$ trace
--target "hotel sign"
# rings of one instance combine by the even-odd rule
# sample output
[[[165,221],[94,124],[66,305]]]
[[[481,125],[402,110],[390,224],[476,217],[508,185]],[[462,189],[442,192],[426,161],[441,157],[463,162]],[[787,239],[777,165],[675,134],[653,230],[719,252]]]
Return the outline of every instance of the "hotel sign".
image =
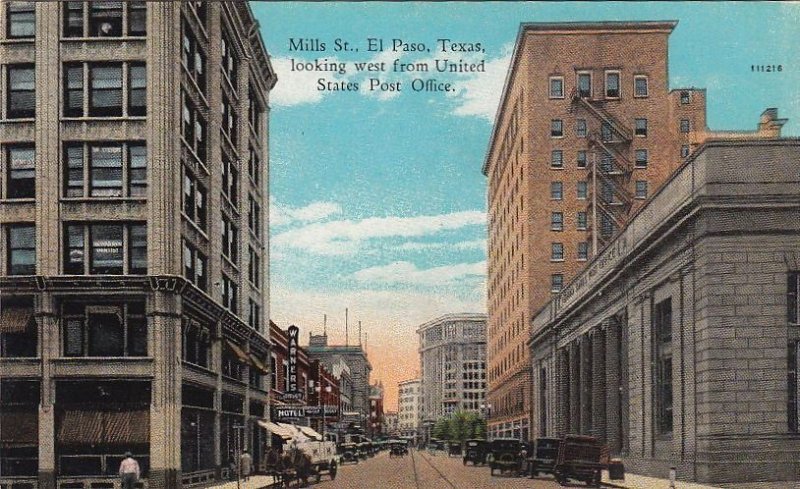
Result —
[[[302,396],[302,394],[298,388],[297,375],[297,356],[299,345],[299,328],[292,324],[288,329],[288,388],[285,394],[284,398],[291,397],[295,395]]]
[[[272,419],[277,421],[294,419],[307,417],[314,418],[322,418],[322,408],[319,406],[288,406],[284,407],[273,407]],[[326,405],[324,411],[325,417],[338,417],[339,413],[338,405]]]

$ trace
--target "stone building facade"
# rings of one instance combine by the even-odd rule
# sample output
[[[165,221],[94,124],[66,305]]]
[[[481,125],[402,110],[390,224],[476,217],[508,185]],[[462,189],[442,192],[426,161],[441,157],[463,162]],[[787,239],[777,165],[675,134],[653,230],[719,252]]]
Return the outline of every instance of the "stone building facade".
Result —
[[[483,168],[488,180],[488,350],[489,402],[493,407],[488,427],[518,426],[522,438],[526,438],[532,421],[530,360],[526,346],[532,315],[582,270],[597,250],[601,250],[698,145],[710,137],[777,137],[783,123],[774,111],[764,112],[755,133],[717,133],[706,128],[706,91],[699,88],[669,88],[668,69],[668,37],[678,22],[596,22],[528,23],[521,24]]]
[[[457,411],[470,411],[482,413],[485,409],[486,375],[486,314],[460,313],[445,315],[423,324],[416,329],[420,340],[419,350],[421,365],[421,415],[423,420],[434,421],[440,417],[450,415]]]
[[[370,393],[370,378],[372,367],[367,357],[366,351],[359,345],[328,345],[326,334],[318,335],[310,334],[307,350],[310,358],[320,360],[328,370],[334,371],[334,364],[343,359],[349,368],[350,392],[350,413],[358,413],[361,422],[365,423],[370,411],[369,397]]]
[[[246,2],[1,2],[0,7],[0,215],[0,393],[2,416],[2,486],[8,477],[46,489],[92,480],[114,479],[122,455],[129,450],[141,461],[147,487],[168,488],[224,477],[231,451],[259,444],[255,420],[264,416],[269,397],[264,378],[269,347],[266,331],[268,312],[268,101],[276,77],[252,14]]]
[[[422,419],[421,412],[421,379],[411,379],[398,383],[398,426],[401,436],[405,436],[416,437],[421,431],[421,423]]]
[[[800,140],[751,141],[707,140],[586,268],[533,317],[530,343],[533,375],[534,437],[579,433],[595,435],[606,442],[613,453],[622,456],[628,471],[666,477],[674,465],[679,478],[709,483],[796,480],[800,474],[800,442],[798,402],[798,289],[800,277],[800,188],[797,177]]]

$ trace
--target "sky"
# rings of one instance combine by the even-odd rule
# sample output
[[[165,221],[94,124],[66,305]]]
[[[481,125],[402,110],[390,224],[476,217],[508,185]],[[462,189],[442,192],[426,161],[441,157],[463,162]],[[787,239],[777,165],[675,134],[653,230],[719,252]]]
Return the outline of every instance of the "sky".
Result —
[[[386,410],[396,410],[397,382],[419,375],[417,326],[448,312],[486,312],[486,179],[481,172],[494,117],[520,22],[616,20],[679,20],[669,42],[670,87],[707,87],[708,126],[713,129],[754,129],[761,111],[768,107],[779,107],[781,117],[789,117],[783,135],[800,135],[800,69],[794,43],[800,36],[800,3],[609,3],[556,2],[336,3],[250,2],[279,79],[270,102],[270,247],[271,317],[282,329],[296,323],[305,342],[310,332],[321,333],[326,314],[329,343],[345,344],[345,307],[349,310],[349,344],[357,343],[358,320],[373,369],[372,381],[382,381],[386,389]],[[484,64],[480,73],[436,73],[435,59]],[[447,91],[413,91],[411,82],[417,78],[451,84]],[[400,63],[427,63],[430,73],[392,73],[395,58]],[[293,49],[290,39],[318,40],[326,44],[325,52]],[[478,52],[440,52],[437,39],[453,39]],[[319,78],[338,86],[358,84],[357,91],[318,91]],[[387,72],[358,72],[354,62],[386,63]],[[371,78],[402,85],[400,91],[369,90]],[[751,72],[752,64],[783,65],[780,73]],[[297,65],[322,60],[321,71],[299,71]],[[369,52],[368,38],[384,40],[384,51]],[[349,42],[349,51],[334,51],[337,39]],[[345,73],[326,70],[334,63],[344,63]],[[393,53],[393,38],[404,42]],[[422,51],[409,51],[418,43],[424,44]]]

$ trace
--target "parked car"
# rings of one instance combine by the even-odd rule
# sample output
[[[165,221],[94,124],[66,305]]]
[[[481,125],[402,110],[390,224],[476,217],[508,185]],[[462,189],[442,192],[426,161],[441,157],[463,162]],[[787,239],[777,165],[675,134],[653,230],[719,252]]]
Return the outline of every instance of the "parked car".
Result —
[[[600,487],[602,470],[608,468],[608,449],[596,438],[591,436],[575,435],[567,435],[561,440],[558,450],[558,454],[553,472],[556,479],[561,485],[566,485],[570,479],[582,481],[591,486]]]
[[[355,443],[341,443],[337,448],[337,452],[340,457],[340,464],[350,463],[358,464],[359,460],[358,448]]]
[[[455,441],[452,441],[448,443],[448,455],[451,456],[460,456],[462,452],[460,443]]]
[[[402,457],[408,454],[408,442],[405,440],[392,440],[390,443],[390,451],[389,456],[394,457],[398,456]]]
[[[489,446],[488,450],[489,454],[487,459],[490,467],[490,472],[493,476],[496,469],[502,473],[510,471],[515,472],[519,472],[522,467],[522,460],[520,456],[520,452],[522,446],[520,440],[509,438],[497,438],[489,442]]]
[[[529,455],[528,462],[528,475],[532,478],[544,473],[553,474],[558,454],[558,450],[561,440],[556,438],[538,438],[533,445],[532,451]]]
[[[470,461],[473,465],[486,464],[487,448],[487,441],[480,439],[469,439],[464,442],[463,456],[462,461],[465,466]]]

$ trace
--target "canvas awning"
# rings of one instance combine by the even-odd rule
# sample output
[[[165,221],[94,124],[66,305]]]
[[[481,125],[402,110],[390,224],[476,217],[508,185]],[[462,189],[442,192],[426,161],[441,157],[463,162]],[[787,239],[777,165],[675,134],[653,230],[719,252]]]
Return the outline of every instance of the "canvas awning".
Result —
[[[247,364],[252,364],[252,360],[251,360],[249,355],[240,347],[235,343],[227,339],[226,338],[226,342],[228,346],[233,352],[240,362]]]
[[[269,374],[269,371],[265,364],[255,355],[254,354],[250,354],[249,356],[252,364],[255,368],[265,374]]]
[[[258,420],[258,425],[274,434],[275,434],[286,440],[292,439],[293,433],[288,429],[276,423],[271,422],[262,420]]]
[[[323,438],[322,435],[311,428],[306,426],[296,426],[303,434],[316,441],[322,441]]]
[[[150,420],[149,411],[96,411],[75,410],[64,412],[57,435],[58,441],[68,444],[114,444],[118,443],[137,444],[144,444],[149,443]]]
[[[0,422],[0,445],[5,446],[27,446],[38,445],[38,413],[34,411],[29,412],[11,411],[6,411],[2,413],[2,422]]]
[[[31,319],[33,312],[33,310],[29,308],[15,307],[4,307],[0,312],[0,333],[21,333],[26,331]]]

